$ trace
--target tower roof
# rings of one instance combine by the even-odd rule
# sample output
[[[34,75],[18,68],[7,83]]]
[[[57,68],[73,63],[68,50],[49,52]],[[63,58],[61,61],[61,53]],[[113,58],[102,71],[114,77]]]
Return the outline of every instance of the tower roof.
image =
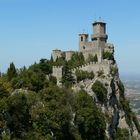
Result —
[[[93,24],[93,26],[97,24],[107,25],[106,24],[106,23],[102,21],[95,21]]]
[[[78,35],[80,36],[85,35],[83,36],[88,36],[88,34],[86,33],[82,33]]]

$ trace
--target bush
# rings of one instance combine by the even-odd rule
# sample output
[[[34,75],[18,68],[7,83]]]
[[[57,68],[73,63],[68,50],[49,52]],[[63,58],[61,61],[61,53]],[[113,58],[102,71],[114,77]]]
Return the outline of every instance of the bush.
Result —
[[[93,72],[89,72],[81,70],[76,70],[76,72],[77,82],[81,81],[85,79],[93,79],[94,77],[94,73]]]
[[[86,62],[85,61],[83,54],[81,53],[76,52],[75,54],[74,52],[71,58],[72,59],[68,61],[68,64],[70,68],[74,68],[82,65]]]
[[[112,53],[107,51],[103,53],[103,59],[114,60],[114,57]]]
[[[120,80],[117,84],[119,88],[120,94],[121,97],[124,98],[124,93],[125,89],[123,84]]]
[[[105,140],[106,138],[105,133],[106,125],[104,115],[97,107],[93,101],[92,97],[90,97],[84,90],[80,90],[76,97],[76,106],[77,106],[75,119],[75,123],[81,136],[82,140]]]
[[[50,76],[49,79],[52,84],[56,85],[57,84],[57,80],[56,77],[52,76]]]
[[[129,138],[129,131],[127,129],[123,128],[117,128],[117,131],[115,136],[115,140],[128,140]]]
[[[99,78],[101,76],[104,74],[103,70],[99,70],[97,73]]]
[[[62,57],[58,58],[57,58],[55,62],[53,62],[53,65],[57,66],[61,66],[65,64],[65,59]]]
[[[94,55],[96,56],[94,56],[90,54],[87,60],[87,62],[95,62],[95,64],[98,60],[97,54]]]
[[[112,67],[111,69],[111,73],[114,77],[118,72],[118,68],[116,67]]]
[[[100,81],[96,81],[93,85],[92,87],[93,93],[94,91],[96,95],[98,100],[102,103],[106,103],[107,99],[107,90]]]

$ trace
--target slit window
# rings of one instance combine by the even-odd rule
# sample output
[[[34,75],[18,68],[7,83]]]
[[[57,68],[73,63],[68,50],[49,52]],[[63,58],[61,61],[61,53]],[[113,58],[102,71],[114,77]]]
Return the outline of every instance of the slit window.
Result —
[[[83,41],[83,37],[81,37],[81,41]]]

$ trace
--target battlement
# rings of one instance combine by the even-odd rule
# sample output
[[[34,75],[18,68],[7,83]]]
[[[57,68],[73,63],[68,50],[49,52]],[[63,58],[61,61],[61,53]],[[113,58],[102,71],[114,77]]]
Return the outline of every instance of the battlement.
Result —
[[[96,73],[101,70],[106,74],[109,74],[111,69],[110,68],[110,64],[113,62],[109,61],[104,61],[101,63],[90,62],[83,65],[75,68],[73,70],[72,68],[72,73],[75,73],[77,69],[78,70],[82,70],[85,71],[92,72]]]
[[[53,69],[60,69],[64,66],[53,66]]]
[[[97,72],[102,71],[105,75],[110,74],[111,69],[111,65],[109,65],[113,62],[111,61],[107,61],[109,60],[105,61],[105,60],[103,61],[101,62],[103,63],[96,62],[98,63],[92,62],[86,63],[83,65],[77,67],[73,69],[70,70],[72,71],[74,78],[75,76],[75,74],[76,70],[80,70],[90,72],[99,73]],[[51,74],[57,78],[57,85],[61,85],[62,73],[63,66],[53,66],[53,74]]]

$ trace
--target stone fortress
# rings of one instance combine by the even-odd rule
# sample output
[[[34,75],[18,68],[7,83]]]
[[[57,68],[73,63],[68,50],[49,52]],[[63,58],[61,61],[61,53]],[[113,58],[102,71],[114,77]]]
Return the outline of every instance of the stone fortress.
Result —
[[[73,71],[72,69],[73,74],[76,70],[77,69],[90,72],[92,71],[95,73],[101,70],[106,74],[109,74],[110,72],[110,63],[112,63],[113,62],[103,59],[103,52],[108,52],[106,51],[113,53],[114,51],[114,49],[113,44],[107,43],[108,36],[106,33],[106,23],[102,21],[98,20],[100,21],[96,21],[92,24],[93,26],[93,35],[92,33],[90,41],[89,39],[89,35],[85,33],[79,34],[79,51],[77,52],[82,52],[83,55],[86,61],[89,57],[89,56],[93,56],[94,57],[96,55],[98,59],[97,58],[98,62],[97,63],[91,62],[84,65],[80,67],[76,68]],[[54,49],[52,55],[54,61],[58,60],[57,59],[57,58],[64,57],[66,61],[68,61],[72,58],[71,57],[75,51],[62,51],[58,49]],[[62,76],[62,67],[64,66],[53,66],[53,74],[51,74],[57,78],[57,84],[61,84],[60,83]]]

